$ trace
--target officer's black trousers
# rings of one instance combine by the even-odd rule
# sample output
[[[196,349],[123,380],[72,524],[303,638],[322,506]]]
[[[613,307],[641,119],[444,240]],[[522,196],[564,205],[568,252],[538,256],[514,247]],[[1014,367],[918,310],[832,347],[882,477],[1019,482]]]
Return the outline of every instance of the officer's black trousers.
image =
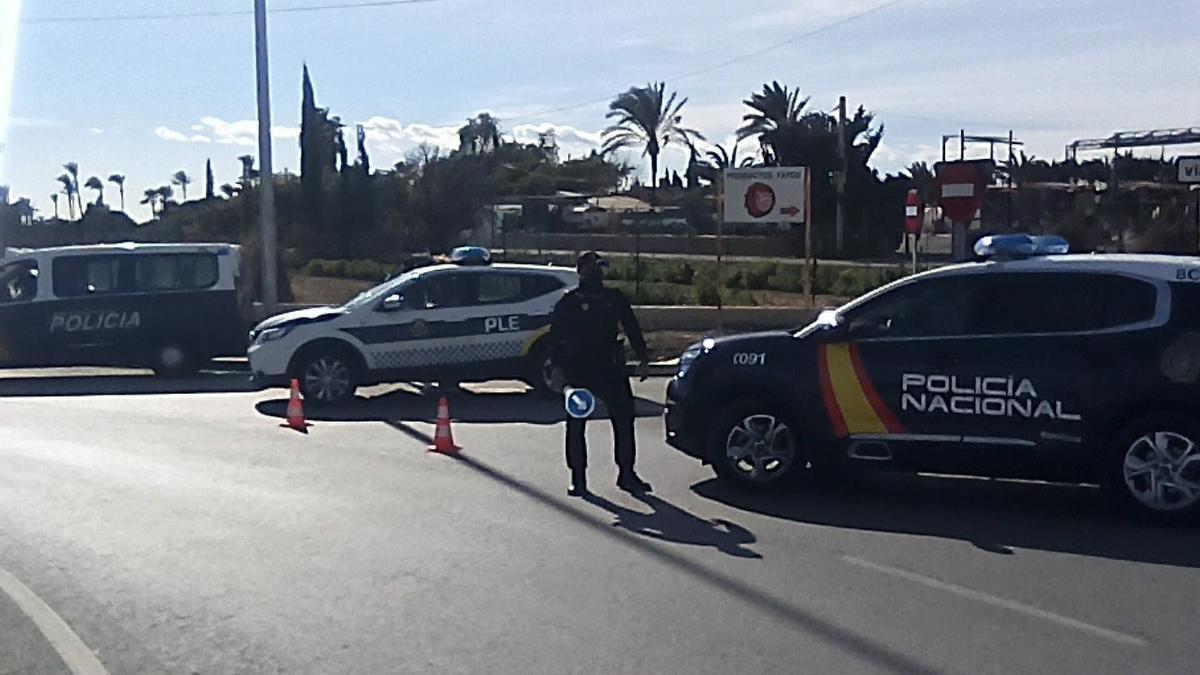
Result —
[[[620,475],[633,475],[636,450],[634,432],[634,399],[628,378],[622,375],[580,385],[591,391],[596,397],[604,402],[613,428],[615,461]],[[587,450],[585,429],[587,420],[568,417],[566,431],[566,462],[573,476],[583,476],[587,466]]]

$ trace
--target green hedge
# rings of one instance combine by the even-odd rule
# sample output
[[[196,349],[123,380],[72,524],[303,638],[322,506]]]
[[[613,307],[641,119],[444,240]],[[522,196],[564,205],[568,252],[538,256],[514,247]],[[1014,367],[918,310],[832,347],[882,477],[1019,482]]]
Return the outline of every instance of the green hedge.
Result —
[[[632,257],[612,256],[606,277],[627,292],[634,301],[644,304],[716,305],[718,290],[725,305],[754,305],[752,291],[803,292],[805,265],[774,262],[725,262],[718,281],[716,261],[677,260],[643,256],[639,262]],[[855,297],[903,276],[902,267],[872,267],[849,265],[818,264],[814,279],[814,292],[821,295]],[[302,273],[312,276],[349,278],[380,282],[395,270],[395,265],[371,260],[335,260],[313,259],[303,266]],[[568,264],[566,259],[542,259],[521,262]],[[640,294],[633,299],[635,286]]]
[[[312,259],[302,269],[304,274],[311,276],[347,278],[378,282],[382,281],[395,270],[395,265],[371,260],[336,260]]]

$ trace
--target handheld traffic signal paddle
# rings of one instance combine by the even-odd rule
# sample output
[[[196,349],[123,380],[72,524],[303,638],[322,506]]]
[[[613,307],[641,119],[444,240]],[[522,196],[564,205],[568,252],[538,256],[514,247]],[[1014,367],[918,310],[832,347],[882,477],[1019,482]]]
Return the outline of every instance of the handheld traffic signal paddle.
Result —
[[[297,379],[292,379],[290,385],[290,396],[286,411],[286,426],[292,429],[306,433],[309,425],[305,418],[299,387],[299,383]]]
[[[462,449],[455,445],[452,434],[447,398],[443,395],[439,400],[435,434],[433,444],[427,447],[427,451],[450,455],[456,454]]]

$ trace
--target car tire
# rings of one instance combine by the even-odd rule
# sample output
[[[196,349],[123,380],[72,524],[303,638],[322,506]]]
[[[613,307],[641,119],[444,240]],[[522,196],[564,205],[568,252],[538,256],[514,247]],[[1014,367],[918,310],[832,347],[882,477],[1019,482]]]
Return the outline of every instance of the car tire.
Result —
[[[536,394],[549,397],[558,395],[562,393],[554,390],[552,380],[553,366],[549,344],[545,339],[536,344],[527,357],[525,381],[533,390]]]
[[[796,428],[790,417],[776,405],[762,398],[749,398],[732,402],[720,410],[709,430],[706,455],[719,479],[732,487],[760,489],[786,484],[803,471],[807,461],[796,437]]]
[[[1173,521],[1193,519],[1200,513],[1200,426],[1189,416],[1177,413],[1156,413],[1134,420],[1112,439],[1105,457],[1102,480],[1105,489],[1121,506],[1138,514],[1156,519]]]
[[[306,400],[318,405],[341,403],[353,397],[359,380],[358,366],[355,360],[345,350],[339,349],[323,348],[310,351],[297,361],[298,366],[293,375],[299,381],[300,389]]]
[[[193,374],[199,369],[199,359],[194,350],[184,342],[172,341],[158,345],[152,352],[149,359],[150,365],[157,377],[181,377]]]

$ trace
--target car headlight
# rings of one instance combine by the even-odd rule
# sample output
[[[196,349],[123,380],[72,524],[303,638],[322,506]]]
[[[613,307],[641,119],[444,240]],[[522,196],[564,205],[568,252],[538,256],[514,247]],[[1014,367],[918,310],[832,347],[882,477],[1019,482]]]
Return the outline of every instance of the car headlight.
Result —
[[[269,328],[259,332],[255,340],[255,344],[261,344],[283,338],[291,332],[294,326],[282,326],[278,327]]]
[[[714,346],[715,342],[712,338],[707,338],[701,342],[691,345],[681,354],[679,361],[679,368],[677,373],[677,377],[683,377],[689,369],[692,364],[703,354],[708,351]]]

